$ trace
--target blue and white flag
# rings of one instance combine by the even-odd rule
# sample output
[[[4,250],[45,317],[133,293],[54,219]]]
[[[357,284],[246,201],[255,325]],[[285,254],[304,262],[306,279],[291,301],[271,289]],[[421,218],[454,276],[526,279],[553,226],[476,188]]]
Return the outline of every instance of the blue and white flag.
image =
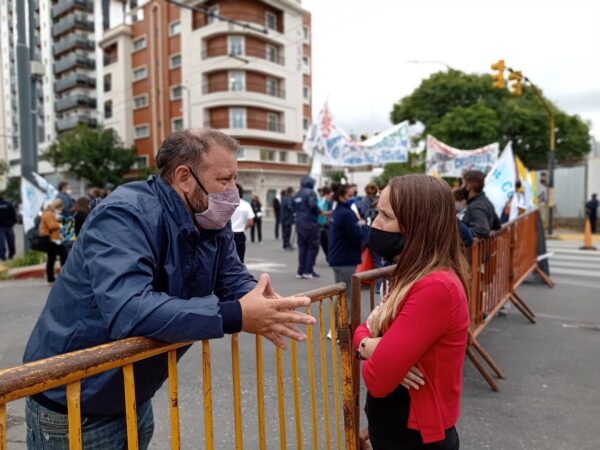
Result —
[[[57,197],[58,193],[57,189],[44,178],[35,172],[31,172],[39,188],[43,191],[44,195],[44,208],[54,199]]]
[[[41,211],[44,204],[45,194],[40,190],[37,187],[24,177],[21,177],[21,190],[22,210],[24,230],[26,232],[33,228],[35,219]]]
[[[515,185],[517,178],[515,162],[512,149],[512,144],[509,142],[498,159],[494,164],[485,179],[485,184],[484,191],[486,195],[492,203],[499,218],[506,203],[514,196]]]

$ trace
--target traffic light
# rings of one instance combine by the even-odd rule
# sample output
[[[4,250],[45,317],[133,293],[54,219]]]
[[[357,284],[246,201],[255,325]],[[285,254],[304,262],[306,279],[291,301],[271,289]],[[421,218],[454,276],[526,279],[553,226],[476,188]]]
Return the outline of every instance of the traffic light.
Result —
[[[492,76],[493,83],[492,81],[492,87],[496,89],[504,89],[505,87],[504,73],[505,69],[505,63],[503,59],[502,59],[497,62],[491,65],[491,69],[498,72],[494,74]]]
[[[518,96],[522,95],[522,81],[523,77],[521,72],[519,71],[511,71],[508,77],[510,81],[512,81],[511,89],[511,93],[516,96]]]
[[[548,186],[549,182],[548,173],[548,171],[543,170],[545,171],[540,171],[539,176],[539,183],[544,186]]]

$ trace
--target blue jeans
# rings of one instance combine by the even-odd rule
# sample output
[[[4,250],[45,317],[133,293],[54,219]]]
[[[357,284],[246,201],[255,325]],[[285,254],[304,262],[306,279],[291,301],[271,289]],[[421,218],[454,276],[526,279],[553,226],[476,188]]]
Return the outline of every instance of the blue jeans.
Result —
[[[54,412],[42,406],[30,398],[27,397],[25,410],[27,430],[27,450],[69,450],[68,427],[68,415]],[[81,420],[82,426],[82,442],[84,450],[125,450],[127,446],[127,436],[125,415],[103,417],[99,416],[82,416]],[[151,401],[149,400],[137,408],[138,431],[139,449],[144,450],[148,448],[154,429],[153,415]]]
[[[15,254],[15,238],[14,231],[12,227],[8,228],[0,228],[0,260],[12,259]],[[5,242],[8,249],[8,255],[6,255],[5,250]]]

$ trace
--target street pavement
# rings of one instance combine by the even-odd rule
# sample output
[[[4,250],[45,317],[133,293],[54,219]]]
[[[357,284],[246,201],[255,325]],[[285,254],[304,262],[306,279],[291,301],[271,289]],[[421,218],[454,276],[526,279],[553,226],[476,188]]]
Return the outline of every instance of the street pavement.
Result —
[[[577,251],[580,242],[550,241],[551,270],[557,285],[551,290],[533,277],[519,289],[520,296],[537,313],[537,324],[531,324],[512,307],[506,316],[495,318],[480,337],[480,342],[504,370],[507,380],[499,380],[500,392],[492,392],[469,361],[465,362],[462,413],[458,426],[462,449],[549,449],[600,449],[600,436],[597,432],[600,414],[600,389],[597,382],[600,369],[600,253]],[[49,288],[43,280],[0,282],[0,369],[19,364],[30,331],[45,301]],[[300,280],[295,278],[297,252],[284,252],[273,238],[272,221],[264,223],[267,238],[263,245],[247,243],[247,265],[253,274],[270,273],[276,290],[283,294],[291,294],[334,283],[333,276],[320,252],[316,269],[321,275],[320,279]],[[195,344],[179,362],[179,406],[183,449],[204,448],[201,346]],[[229,338],[211,342],[212,384],[216,448],[227,450],[234,448],[231,363]],[[253,336],[241,336],[240,341],[240,362],[242,381],[244,448],[258,449],[254,341]],[[267,448],[279,448],[276,389],[273,377],[274,353],[271,343],[264,342],[266,382],[264,398],[267,414]],[[168,405],[168,391],[166,383],[153,400],[155,415],[155,434],[151,449],[170,449]],[[306,344],[299,346],[299,370],[301,382],[301,402],[305,446],[310,447],[310,395]],[[8,449],[22,449],[26,431],[23,422],[23,404],[21,400],[8,405]],[[296,448],[295,441],[288,352],[284,358],[286,387],[287,429],[287,448]],[[322,387],[318,347],[315,341],[315,373],[318,398]],[[318,409],[320,433],[324,425],[322,405]],[[334,409],[330,393],[330,415]],[[363,309],[367,314],[365,294]]]

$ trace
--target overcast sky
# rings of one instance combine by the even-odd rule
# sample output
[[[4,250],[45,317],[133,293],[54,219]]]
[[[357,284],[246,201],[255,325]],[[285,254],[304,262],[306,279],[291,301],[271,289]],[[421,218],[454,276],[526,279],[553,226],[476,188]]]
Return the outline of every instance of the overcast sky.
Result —
[[[490,64],[501,58],[505,59],[507,65],[521,71],[540,87],[550,99],[567,112],[579,114],[583,119],[592,121],[592,134],[600,141],[600,0],[502,0],[303,0],[302,5],[312,13],[313,75],[313,115],[314,119],[326,99],[337,123],[347,131],[356,133],[380,131],[390,126],[389,116],[393,103],[410,93],[431,73],[445,69],[444,64],[413,64],[407,60],[442,61],[452,67],[467,72],[490,73]]]

